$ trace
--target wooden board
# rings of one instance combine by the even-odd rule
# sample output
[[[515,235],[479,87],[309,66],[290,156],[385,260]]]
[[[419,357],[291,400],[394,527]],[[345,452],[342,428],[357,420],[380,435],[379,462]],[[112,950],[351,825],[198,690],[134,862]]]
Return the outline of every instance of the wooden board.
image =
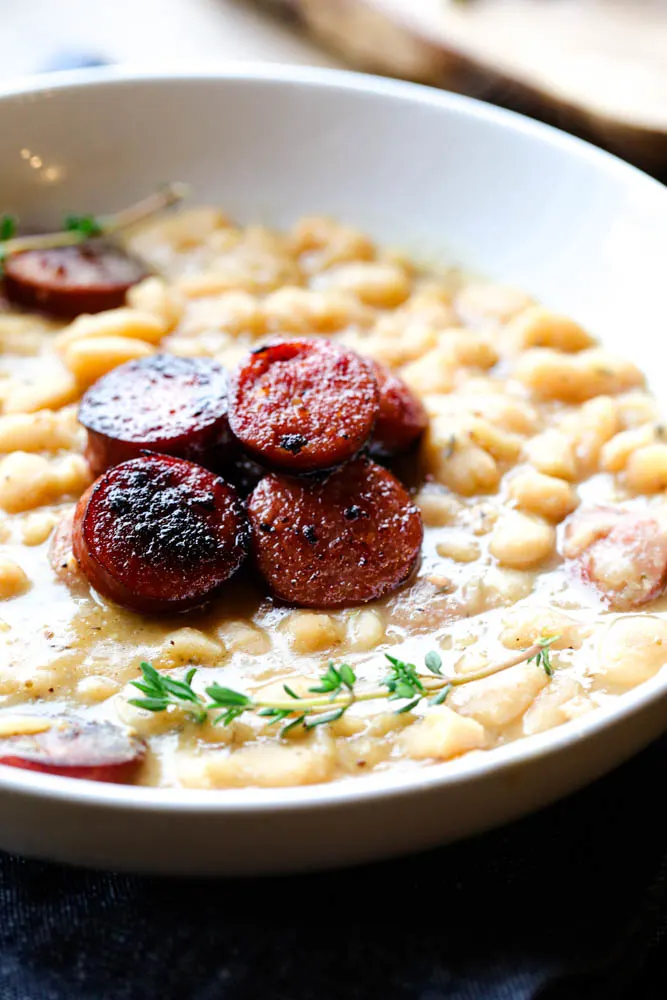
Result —
[[[274,10],[297,15],[308,31],[358,68],[442,86],[521,110],[586,136],[656,173],[667,172],[667,0],[260,0]]]

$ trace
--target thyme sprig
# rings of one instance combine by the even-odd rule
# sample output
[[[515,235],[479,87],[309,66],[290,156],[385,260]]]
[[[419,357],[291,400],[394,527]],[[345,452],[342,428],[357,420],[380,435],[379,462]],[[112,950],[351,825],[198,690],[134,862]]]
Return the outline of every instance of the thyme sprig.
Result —
[[[447,676],[443,675],[441,656],[435,651],[428,652],[423,663],[428,673],[419,672],[415,665],[385,653],[390,669],[379,686],[358,691],[356,674],[349,664],[335,665],[331,660],[317,684],[309,688],[306,696],[301,696],[288,685],[284,683],[285,698],[262,699],[213,683],[201,694],[193,690],[192,683],[197,671],[191,667],[181,681],[159,672],[149,663],[141,662],[142,679],[131,682],[145,697],[130,699],[130,705],[153,712],[165,711],[171,707],[183,710],[194,722],[201,724],[210,718],[213,725],[228,725],[246,712],[252,712],[268,720],[268,726],[281,725],[280,734],[284,735],[293,728],[302,727],[307,730],[338,721],[355,702],[383,699],[403,702],[394,712],[400,714],[413,710],[424,698],[432,705],[442,704],[453,688],[486,678],[523,662],[533,662],[550,677],[554,674],[549,651],[559,636],[541,638],[536,643],[499,663],[491,664],[474,672]]]
[[[528,662],[535,662],[536,666],[542,668],[549,679],[553,676],[553,666],[550,657],[550,651],[551,645],[557,640],[558,636],[541,639],[535,644],[541,648],[535,655],[528,660]]]
[[[50,233],[21,236],[15,236],[17,221],[12,215],[5,215],[0,218],[0,261],[10,255],[28,250],[40,250],[75,245],[97,236],[110,236],[182,201],[189,194],[189,187],[179,181],[168,184],[132,205],[116,213],[98,216],[88,215],[68,215],[63,221],[62,230]]]

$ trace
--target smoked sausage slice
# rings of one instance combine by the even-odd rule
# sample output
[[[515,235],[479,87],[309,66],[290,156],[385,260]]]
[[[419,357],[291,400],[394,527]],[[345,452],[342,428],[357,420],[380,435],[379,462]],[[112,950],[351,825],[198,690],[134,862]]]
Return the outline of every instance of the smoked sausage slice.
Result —
[[[8,256],[4,263],[4,280],[5,292],[9,300],[30,309],[39,310],[58,317],[70,318],[83,313],[94,313],[122,306],[128,289],[147,276],[147,271],[143,264],[113,245],[99,240],[91,240],[81,244],[40,250],[27,250]]]
[[[408,450],[424,432],[428,424],[428,417],[420,400],[403,380],[386,366],[375,362],[374,368],[379,387],[379,411],[372,437],[370,449],[372,454],[378,457],[387,458]]]
[[[420,513],[398,480],[389,472],[367,458],[361,458],[335,472],[324,482],[297,480],[276,474],[265,476],[248,499],[256,563],[274,595],[287,602],[307,607],[330,608],[366,602],[383,596],[408,578],[418,559],[423,536],[423,528]]]
[[[143,760],[146,750],[144,741],[115,725],[104,722],[78,720],[73,718],[64,717],[52,720],[49,729],[33,735],[14,735],[0,738],[0,764],[47,773],[106,782],[127,783],[131,781]]]
[[[76,508],[73,527],[73,551],[84,575],[98,592],[122,605],[141,612],[158,613],[183,610],[204,603],[240,566],[246,557],[249,541],[247,517],[235,490],[221,478],[197,465],[171,456],[152,454],[115,466],[99,478],[82,496]]]
[[[605,606],[616,611],[629,610],[640,606],[659,596],[667,585],[667,532],[652,516],[621,508],[595,506],[579,509],[564,522],[562,552],[576,577],[585,585],[596,591]]]
[[[94,383],[83,396],[79,411],[79,420],[88,432],[86,455],[95,476],[108,468],[134,458],[146,450],[175,455],[205,465],[221,461],[221,455],[229,449],[231,437],[227,415],[227,376],[225,370],[210,358],[193,358],[168,355],[156,355],[126,363],[114,369]]]
[[[270,345],[254,351],[233,375],[230,390],[230,424],[233,432],[251,456],[261,463],[280,469],[301,473],[331,468],[354,457],[370,438],[378,411],[379,393],[372,365],[354,352],[325,340],[293,340]]]

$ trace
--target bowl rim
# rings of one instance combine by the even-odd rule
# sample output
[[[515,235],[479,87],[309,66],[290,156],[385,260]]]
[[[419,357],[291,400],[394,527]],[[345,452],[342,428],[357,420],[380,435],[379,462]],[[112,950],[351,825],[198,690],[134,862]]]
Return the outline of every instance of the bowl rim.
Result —
[[[225,813],[302,811],[373,802],[412,795],[477,781],[569,749],[636,715],[667,696],[667,668],[649,680],[620,696],[618,700],[545,732],[521,738],[491,751],[476,751],[456,760],[402,770],[381,772],[334,782],[282,788],[200,789],[119,785],[43,774],[0,765],[0,792],[112,810],[143,810],[151,812]],[[441,108],[456,116],[475,119],[519,133],[540,144],[557,148],[607,174],[617,175],[626,186],[643,188],[646,195],[663,200],[667,209],[667,187],[627,162],[579,138],[522,115],[470,97],[412,83],[349,71],[275,63],[230,62],[211,66],[183,67],[170,70],[120,66],[98,67],[16,78],[0,82],[0,103],[41,97],[59,91],[134,86],[144,83],[163,85],[229,81],[266,82],[325,90],[365,93],[384,99]]]

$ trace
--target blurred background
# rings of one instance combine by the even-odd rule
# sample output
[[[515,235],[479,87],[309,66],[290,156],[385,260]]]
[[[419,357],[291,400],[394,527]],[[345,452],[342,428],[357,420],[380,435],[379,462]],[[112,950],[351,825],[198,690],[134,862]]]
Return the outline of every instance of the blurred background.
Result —
[[[258,60],[363,69],[441,86],[512,107],[582,135],[660,176],[667,177],[667,0],[111,0],[0,0],[0,38],[3,44],[0,78],[99,62],[161,67],[198,64],[213,65],[227,59]]]
[[[77,57],[98,58],[107,62],[163,67],[186,64],[211,63],[226,59],[255,59],[327,66],[339,65],[341,61],[329,56],[316,44],[301,36],[283,16],[277,17],[278,7],[249,0],[86,0],[0,0],[0,34],[4,51],[0,66],[0,76],[16,76],[58,66]]]

